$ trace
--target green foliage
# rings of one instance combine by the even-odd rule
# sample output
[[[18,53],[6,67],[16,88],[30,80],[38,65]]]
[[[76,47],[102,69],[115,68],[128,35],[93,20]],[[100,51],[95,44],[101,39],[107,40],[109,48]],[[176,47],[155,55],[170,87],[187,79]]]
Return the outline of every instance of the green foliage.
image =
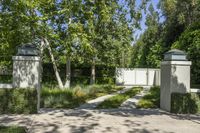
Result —
[[[0,75],[0,83],[12,83],[12,75]]]
[[[146,17],[146,23],[145,23],[148,28],[145,31],[140,37],[137,41],[135,45],[133,46],[132,61],[132,66],[135,67],[152,67],[156,68],[160,66],[160,62],[162,58],[163,49],[162,45],[162,41],[161,39],[163,35],[163,34],[159,32],[161,31],[162,27],[159,23],[159,15],[157,11],[153,8],[153,5],[150,5],[148,11],[149,9],[149,11]]]
[[[149,92],[138,102],[137,107],[140,108],[159,108],[160,106],[160,88],[158,87],[154,87],[150,88]]]
[[[7,113],[16,114],[30,114],[37,113],[37,93],[36,89],[32,89],[26,88],[28,89],[0,89],[0,98],[1,96],[0,103],[0,113],[3,114],[9,114]]]
[[[42,89],[41,98],[41,105],[42,107],[51,108],[74,108],[79,106],[89,100],[92,99],[108,94],[113,93],[119,90],[123,89],[123,87],[119,87],[112,85],[91,85],[89,86],[76,86],[72,88],[63,90],[58,89],[54,88],[44,88]]]
[[[192,62],[191,73],[192,84],[198,84],[200,81],[200,64],[199,60],[200,56],[200,23],[198,22],[199,23],[195,23],[189,27],[183,32],[179,38],[172,46],[172,48],[177,48],[187,52],[189,60],[193,61]]]
[[[171,112],[174,113],[184,113],[189,114],[187,113],[191,114],[200,113],[200,94],[192,93],[183,94],[177,93],[172,93],[171,98]]]
[[[131,89],[122,94],[118,94],[108,99],[107,99],[98,105],[97,108],[102,109],[117,108],[125,101],[130,98],[134,96],[139,93],[142,89],[143,88],[135,88],[135,87]]]
[[[71,85],[73,86],[78,84],[82,84],[87,85],[90,83],[90,66],[86,65],[86,66],[78,64],[73,64],[71,67]],[[115,82],[115,67],[107,67],[104,65],[96,65],[96,84],[114,84]],[[48,83],[51,84],[56,84],[56,80],[55,76],[51,76],[55,74],[54,73],[53,67],[51,63],[43,63],[43,67],[42,82],[46,84]],[[65,73],[62,72],[64,72],[66,68],[65,69],[66,64],[59,64],[60,75],[62,79],[65,79]]]
[[[25,128],[23,127],[9,126],[0,126],[0,133],[27,133]]]
[[[182,50],[189,51],[184,49],[191,49],[192,55],[196,56],[196,59],[193,59],[194,64],[192,70],[192,78],[194,77],[195,82],[199,82],[197,76],[199,72],[197,72],[197,67],[195,64],[197,64],[199,56],[198,50],[200,49],[196,46],[199,44],[199,39],[198,41],[199,35],[198,26],[193,26],[199,22],[200,14],[199,10],[200,6],[200,0],[160,0],[158,6],[161,11],[160,13],[154,9],[151,3],[153,1],[147,1],[146,7],[148,10],[146,13],[146,21],[145,23],[147,27],[144,32],[136,42],[133,48],[132,61],[132,67],[160,67],[160,63],[163,58],[163,54],[167,51],[171,49],[171,46],[182,49]],[[189,27],[191,30],[184,31]],[[182,45],[184,47],[180,48],[178,45]],[[191,27],[196,27],[192,29]],[[179,44],[179,42],[182,43],[183,44]],[[191,54],[188,52],[189,56]]]
[[[67,89],[63,90],[59,89],[52,89],[44,88],[43,90],[42,88],[41,99],[41,107],[50,108],[74,108],[85,102],[86,98],[86,94],[82,92],[82,91],[78,89],[74,90]]]

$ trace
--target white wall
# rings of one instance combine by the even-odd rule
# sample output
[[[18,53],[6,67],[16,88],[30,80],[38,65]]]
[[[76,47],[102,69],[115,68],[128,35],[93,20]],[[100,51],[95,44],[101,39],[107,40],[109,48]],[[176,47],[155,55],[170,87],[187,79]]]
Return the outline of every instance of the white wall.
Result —
[[[116,84],[120,85],[124,85],[141,86],[159,86],[160,84],[160,69],[156,69],[142,68],[116,68]]]

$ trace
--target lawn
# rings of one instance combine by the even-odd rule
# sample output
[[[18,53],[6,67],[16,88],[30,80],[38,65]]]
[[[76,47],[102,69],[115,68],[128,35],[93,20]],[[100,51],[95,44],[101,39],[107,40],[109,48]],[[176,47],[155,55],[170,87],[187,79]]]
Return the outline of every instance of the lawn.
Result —
[[[110,98],[105,100],[105,101],[101,103],[96,107],[99,109],[105,109],[116,108],[120,107],[120,106],[123,102],[139,93],[142,89],[143,88],[135,87],[131,89],[122,94],[118,94]]]
[[[26,133],[26,129],[24,127],[10,126],[0,126],[0,133]]]

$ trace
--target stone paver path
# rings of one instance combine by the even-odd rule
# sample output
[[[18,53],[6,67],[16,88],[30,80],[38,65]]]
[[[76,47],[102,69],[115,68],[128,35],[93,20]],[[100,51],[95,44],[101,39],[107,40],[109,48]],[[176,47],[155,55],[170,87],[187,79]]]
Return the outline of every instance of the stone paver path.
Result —
[[[177,115],[171,114],[158,110],[154,110],[124,109],[100,110],[87,110],[83,109],[65,110],[61,110],[41,109],[40,113],[36,115],[0,115],[0,123],[4,125],[18,125],[27,127],[29,133],[200,133],[200,116],[196,115],[189,115],[191,116],[183,115]]]
[[[128,99],[124,102],[122,104],[120,107],[120,109],[135,109],[137,104],[142,97],[148,92],[146,91],[142,91],[142,92],[133,97]]]
[[[84,104],[77,108],[78,109],[95,109],[97,106],[99,104],[105,100],[114,96],[118,94],[124,93],[125,92],[130,89],[131,89],[131,87],[128,87],[124,88],[124,89],[113,94],[109,94],[104,96],[99,97],[93,100],[88,101],[86,104]]]
[[[148,93],[150,88],[148,87],[146,87],[141,91],[142,92],[133,97],[128,99],[124,102],[122,104],[120,107],[120,109],[135,109],[137,104],[142,97]]]

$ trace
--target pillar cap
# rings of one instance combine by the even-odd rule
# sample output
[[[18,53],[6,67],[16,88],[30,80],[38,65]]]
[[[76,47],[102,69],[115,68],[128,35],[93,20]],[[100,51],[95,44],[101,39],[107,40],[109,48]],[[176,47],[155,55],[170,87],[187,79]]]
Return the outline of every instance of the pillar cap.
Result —
[[[193,64],[192,63],[191,61],[165,61],[161,62],[161,65],[185,65],[189,66]]]
[[[164,60],[167,61],[187,61],[187,54],[183,51],[177,49],[173,49],[169,51],[164,54]]]

